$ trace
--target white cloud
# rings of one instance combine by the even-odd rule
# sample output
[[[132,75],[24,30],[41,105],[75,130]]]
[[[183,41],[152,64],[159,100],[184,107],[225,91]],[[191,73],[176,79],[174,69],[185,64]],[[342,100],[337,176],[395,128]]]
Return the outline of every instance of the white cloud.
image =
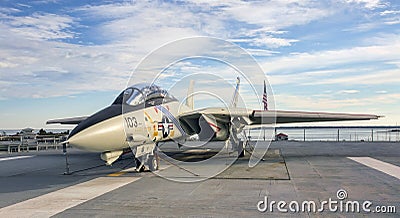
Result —
[[[256,56],[271,56],[275,54],[277,54],[280,52],[271,51],[273,50],[257,49],[246,49],[251,55]]]
[[[361,92],[358,90],[341,90],[337,93],[342,94],[357,94]]]
[[[376,113],[380,111],[373,111],[378,105],[381,109],[388,105],[396,104],[400,103],[400,94],[382,94],[360,98],[333,99],[333,96],[329,97],[326,95],[322,97],[310,96],[303,96],[288,94],[279,94],[274,96],[276,100],[277,108],[284,108],[294,110],[311,110],[340,111],[352,109],[352,112],[359,112],[359,108],[364,108],[365,113]]]
[[[274,0],[270,1],[241,2],[226,8],[223,10],[235,19],[241,21],[251,24],[255,24],[266,27],[270,27],[273,30],[279,30],[283,28],[295,25],[302,25],[326,16],[330,14],[329,12],[318,5],[317,2],[308,0],[299,2],[300,1],[291,0],[285,1]]]
[[[266,46],[272,48],[276,48],[286,46],[291,46],[293,42],[297,42],[300,40],[289,39],[279,38],[264,36],[265,37],[256,38],[253,43],[251,43],[252,45],[261,46]]]
[[[361,126],[366,125],[394,125],[397,120],[398,122],[399,117],[397,107],[392,106],[400,104],[400,94],[382,94],[384,93],[361,98],[356,98],[336,99],[333,95],[315,96],[303,96],[288,94],[275,95],[276,103],[278,109],[293,110],[319,111],[355,113],[372,114],[383,116],[377,120],[356,122],[352,121],[349,125],[357,125]],[[317,125],[347,125],[346,122],[330,122],[328,123],[322,123]],[[314,124],[304,124],[307,125],[316,125]]]
[[[400,40],[399,35],[386,35],[381,37],[371,38],[366,43],[375,42],[377,45],[370,46],[356,47],[346,49],[322,51],[311,53],[299,53],[277,58],[271,58],[261,64],[267,75],[271,76],[272,85],[283,84],[289,84],[293,83],[306,85],[319,84],[380,84],[394,84],[400,82],[400,47]]]
[[[400,17],[395,17],[397,18],[392,18],[387,20],[387,21],[384,22],[384,24],[389,25],[393,25],[400,24]]]
[[[272,85],[284,85],[291,84],[302,85],[306,86],[313,85],[336,84],[341,85],[367,85],[396,84],[400,82],[400,69],[390,70],[374,70],[366,68],[365,69],[359,68],[345,68],[343,69],[329,70],[304,72],[288,74],[280,75],[278,74],[270,75],[269,79]]]
[[[107,18],[110,20],[103,25],[99,26],[97,32],[112,40],[122,42],[131,42],[133,38],[137,40],[142,38],[153,37],[158,40],[146,40],[140,41],[150,46],[157,46],[181,36],[205,35],[236,40],[242,39],[254,46],[265,46],[271,48],[277,48],[283,46],[290,46],[299,39],[289,39],[274,36],[286,33],[281,29],[296,25],[302,25],[329,15],[331,12],[325,9],[315,1],[306,1],[300,3],[296,1],[273,1],[263,2],[231,1],[225,2],[203,1],[186,1],[187,4],[178,4],[154,2],[128,2],[94,6],[90,5],[77,9],[78,12],[83,12],[86,16]],[[230,28],[231,25],[238,25],[238,27]],[[162,34],[163,30],[169,34]],[[149,45],[149,41],[154,43]],[[160,43],[155,45],[155,41]]]
[[[349,3],[353,3],[362,5],[366,8],[369,9],[373,9],[385,7],[388,4],[380,0],[345,0],[345,2]]]
[[[400,11],[398,10],[386,10],[382,12],[380,12],[380,14],[381,16],[390,15],[396,14],[400,14]]]
[[[5,16],[4,14],[12,13],[17,13],[22,11],[16,8],[10,8],[4,7],[0,7],[0,18],[4,17]],[[1,13],[5,13],[3,14]]]
[[[377,22],[372,22],[362,23],[357,25],[343,30],[343,31],[356,32],[366,32],[374,29],[380,27],[383,23],[379,21],[380,22],[376,21]]]
[[[0,84],[1,96],[5,98],[49,97],[67,95],[79,93],[85,91],[108,90],[121,90],[125,85],[128,77],[133,66],[127,61],[120,59],[120,55],[125,53],[125,47],[106,46],[102,47],[85,47],[58,42],[43,41],[39,43],[35,40],[31,40],[19,37],[13,37],[3,41],[3,50],[0,56],[1,63],[0,68],[0,80],[5,82]],[[14,83],[21,83],[24,85],[19,85]]]
[[[31,8],[32,6],[25,4],[17,3],[18,6],[26,8]]]
[[[298,42],[299,40],[292,39],[278,38],[271,36],[259,36],[251,38],[236,39],[232,39],[228,41],[237,42],[245,42],[249,44],[250,45],[260,47],[277,48],[287,46],[291,46],[293,42]]]
[[[318,81],[325,78],[325,77],[333,75],[338,76],[349,73],[354,72],[354,69],[334,69],[332,70],[312,70],[304,72],[298,71],[300,72],[292,72],[288,74],[277,73],[269,74],[267,69],[266,71],[269,76],[269,79],[272,84],[273,85],[294,84],[305,84],[310,82],[311,81]]]
[[[334,78],[325,79],[320,81],[314,81],[310,83],[306,83],[306,85],[317,84],[348,84],[367,85],[388,84],[396,84],[400,83],[400,69],[395,69],[397,70],[389,70],[387,71],[383,70],[379,72],[374,72],[367,74],[352,76],[345,76]]]
[[[3,22],[8,26],[8,31],[20,36],[27,38],[34,39],[46,40],[51,39],[60,39],[73,38],[75,34],[69,30],[75,22],[73,18],[67,15],[60,15],[45,13],[35,13],[30,16],[13,16],[5,15],[1,18],[7,22]]]

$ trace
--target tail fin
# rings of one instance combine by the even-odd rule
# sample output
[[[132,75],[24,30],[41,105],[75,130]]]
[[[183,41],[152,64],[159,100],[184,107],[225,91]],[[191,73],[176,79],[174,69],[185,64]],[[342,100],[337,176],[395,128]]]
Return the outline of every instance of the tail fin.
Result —
[[[237,82],[234,94],[232,99],[231,106],[232,108],[236,108],[237,106],[238,99],[239,93],[240,79],[241,78],[237,77]]]
[[[193,96],[194,88],[194,80],[190,80],[190,82],[187,95],[186,102],[186,106],[188,106],[192,111],[194,108],[194,100]]]

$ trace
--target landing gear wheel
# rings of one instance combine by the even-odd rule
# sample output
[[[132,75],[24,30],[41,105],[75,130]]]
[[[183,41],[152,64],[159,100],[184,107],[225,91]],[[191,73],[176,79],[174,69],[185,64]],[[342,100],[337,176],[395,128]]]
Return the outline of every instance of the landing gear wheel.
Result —
[[[145,171],[145,167],[146,166],[142,165],[141,161],[137,158],[135,158],[135,164],[137,172],[143,172]]]
[[[150,171],[155,171],[159,169],[159,157],[157,153],[154,153],[154,155],[150,155],[148,159],[148,164]]]
[[[245,151],[244,150],[240,151],[242,152],[238,151],[238,157],[241,158],[245,156]]]

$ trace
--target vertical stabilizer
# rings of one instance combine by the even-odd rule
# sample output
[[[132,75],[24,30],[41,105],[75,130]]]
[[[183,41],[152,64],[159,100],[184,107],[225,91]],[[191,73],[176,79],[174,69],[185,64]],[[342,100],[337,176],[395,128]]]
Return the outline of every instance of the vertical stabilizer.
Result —
[[[194,80],[190,80],[188,91],[186,99],[186,106],[187,106],[192,110],[194,110],[194,100],[193,96],[194,88]]]

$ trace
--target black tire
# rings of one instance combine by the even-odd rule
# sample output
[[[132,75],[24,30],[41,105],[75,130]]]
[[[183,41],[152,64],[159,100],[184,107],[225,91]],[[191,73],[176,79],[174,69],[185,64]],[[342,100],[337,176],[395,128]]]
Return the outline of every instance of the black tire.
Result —
[[[237,150],[238,148],[238,157],[241,158],[245,156],[245,145],[243,141],[240,141]]]
[[[245,156],[245,150],[244,149],[240,152],[238,149],[238,157],[241,158]]]
[[[154,155],[150,155],[148,160],[148,164],[150,171],[155,171],[159,169],[159,158],[157,154],[155,153]]]

